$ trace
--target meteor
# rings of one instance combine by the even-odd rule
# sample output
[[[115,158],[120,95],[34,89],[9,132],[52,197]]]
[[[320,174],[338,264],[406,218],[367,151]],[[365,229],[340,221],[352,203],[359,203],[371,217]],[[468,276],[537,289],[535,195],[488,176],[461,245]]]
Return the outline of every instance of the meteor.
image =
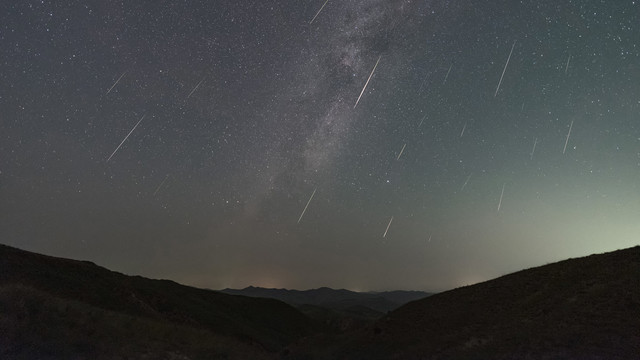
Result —
[[[193,89],[189,94],[187,97],[187,99],[195,92],[205,79],[204,77]]]
[[[397,160],[399,160],[401,156],[402,155],[404,150],[406,146],[406,143],[405,143],[402,148],[397,158]]]
[[[570,136],[572,128],[573,122],[572,120],[569,128],[565,143],[563,151],[563,154],[565,154],[567,146]]]
[[[537,136],[534,141],[533,147],[531,152],[530,154],[530,158],[532,161],[533,155],[534,155],[537,143]]]
[[[393,220],[393,215],[390,219],[385,231],[383,235],[383,238],[385,238],[392,222]]]
[[[447,79],[452,68],[452,65],[454,64],[451,64],[447,72],[443,82],[443,86],[446,83]]]
[[[502,199],[503,199],[504,191],[506,183],[504,184],[503,185],[501,193],[499,202],[497,210],[499,212],[501,207]]]
[[[143,115],[141,118],[131,130],[125,137],[122,141],[114,151],[109,157],[106,162],[109,162],[110,160],[115,154],[127,139],[140,123],[144,118],[147,115]]]
[[[167,174],[163,181],[160,184],[156,189],[152,196],[156,197],[155,196],[159,191],[160,190],[167,180],[169,178],[170,174]]]
[[[324,3],[313,18],[310,22],[309,24],[313,23],[313,22],[323,9],[327,3],[329,1],[327,0]]]
[[[354,106],[354,110],[355,109],[359,102],[371,78],[374,73],[379,62],[381,58],[381,55],[376,62],[376,63],[367,80],[356,102]]]
[[[299,218],[297,222],[297,223],[301,223],[300,222],[306,211],[310,203],[314,196],[317,189],[316,187],[311,195]]]
[[[471,173],[466,179],[460,190],[461,191],[463,191],[466,186],[468,183],[472,175]]]
[[[116,81],[109,89],[105,95],[108,95],[112,90],[119,82],[123,77],[126,73],[126,71],[122,73],[122,74]]]
[[[496,97],[500,87],[504,75],[514,48],[516,42],[514,41],[510,52],[508,58],[506,62],[501,76],[495,92],[494,97]]]

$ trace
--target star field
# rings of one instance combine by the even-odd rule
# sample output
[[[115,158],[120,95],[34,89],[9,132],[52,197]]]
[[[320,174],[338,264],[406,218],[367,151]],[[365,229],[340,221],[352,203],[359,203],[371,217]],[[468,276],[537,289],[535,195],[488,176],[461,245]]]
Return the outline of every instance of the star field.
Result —
[[[86,259],[118,271],[211,288],[258,286],[306,289],[322,286],[360,290],[412,289],[443,290],[557,260],[638,245],[640,209],[640,5],[635,1],[466,2],[401,0],[303,1],[62,1],[2,2],[0,15],[0,242],[57,256]]]

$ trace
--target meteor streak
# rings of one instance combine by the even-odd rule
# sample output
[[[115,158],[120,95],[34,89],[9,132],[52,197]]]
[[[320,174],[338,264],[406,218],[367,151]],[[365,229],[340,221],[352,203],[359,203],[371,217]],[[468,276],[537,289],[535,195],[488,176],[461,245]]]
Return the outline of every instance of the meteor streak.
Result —
[[[533,147],[530,155],[530,159],[532,160],[536,147],[537,143],[537,138],[535,138]]]
[[[374,73],[379,62],[381,58],[381,55],[376,62],[376,63],[369,76],[358,98],[354,106],[354,110],[355,109],[359,102],[371,78]]]
[[[446,83],[447,79],[452,68],[452,65],[454,64],[451,64],[447,72],[443,82],[443,86]]]
[[[391,223],[393,220],[393,215],[390,219],[385,231],[383,235],[383,238],[385,238],[390,227]]]
[[[105,95],[108,95],[112,90],[119,82],[123,77],[125,75],[126,71],[122,73],[122,74],[116,81],[109,89]]]
[[[141,118],[131,130],[125,137],[122,141],[114,151],[109,157],[106,162],[109,162],[110,160],[115,154],[127,139],[140,123],[144,118],[147,115],[143,115]]]
[[[466,186],[468,183],[472,175],[471,173],[466,179],[460,190],[461,191],[463,191]]]
[[[170,175],[171,174],[167,174],[163,181],[160,184],[156,189],[154,193],[153,194],[154,198],[155,196],[165,183],[169,177]]]
[[[405,143],[402,148],[397,158],[397,160],[399,160],[401,156],[402,155],[404,150],[406,146],[406,143]]]
[[[565,154],[567,146],[570,136],[572,128],[573,122],[572,120],[570,126],[570,127],[567,135],[563,151],[563,154]]]
[[[189,94],[187,97],[187,99],[195,92],[205,79],[204,77],[193,89]]]
[[[311,195],[299,218],[297,223],[301,223],[300,222],[306,211],[310,203],[314,196],[317,189],[316,187]]]
[[[496,97],[500,87],[504,75],[514,48],[516,41],[514,41],[510,52],[508,58],[506,62],[501,76],[495,92],[494,97]]]
[[[313,23],[313,22],[323,9],[327,3],[329,1],[327,0],[326,0],[319,10],[318,11],[310,22],[309,24]]]
[[[418,126],[418,128],[420,128],[426,118],[428,114],[425,114],[422,118]]]

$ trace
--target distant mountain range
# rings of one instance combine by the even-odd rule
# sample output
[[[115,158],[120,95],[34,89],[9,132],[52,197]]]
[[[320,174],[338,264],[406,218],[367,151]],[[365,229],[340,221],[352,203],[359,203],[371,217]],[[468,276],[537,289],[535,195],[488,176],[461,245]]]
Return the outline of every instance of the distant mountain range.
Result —
[[[184,286],[168,280],[153,280],[113,272],[88,262],[50,257],[0,245],[0,359],[132,358],[137,359],[296,359],[595,359],[638,359],[640,351],[640,247],[569,260],[521,271],[482,283],[432,295],[416,292],[362,293],[323,288],[305,291],[251,288],[235,291],[273,297],[269,299],[229,294]],[[380,317],[398,303],[408,302],[404,305]],[[276,296],[297,307],[276,300]]]
[[[427,297],[430,293],[418,291],[357,292],[341,289],[337,290],[325,287],[309,290],[295,290],[263,288],[250,286],[244,289],[225,289],[220,291],[229,294],[255,297],[276,299],[290,304],[309,317],[324,325],[330,330],[341,332],[350,331],[365,326],[382,317],[387,313],[409,302]]]
[[[220,291],[228,294],[277,299],[290,304],[298,306],[303,305],[312,305],[339,310],[345,310],[356,307],[365,307],[380,313],[385,313],[393,310],[409,302],[427,297],[430,293],[418,291],[398,291],[376,292],[356,292],[343,289],[337,290],[325,287],[309,290],[294,290],[263,288],[250,286],[246,288],[238,290],[234,289],[225,289]]]

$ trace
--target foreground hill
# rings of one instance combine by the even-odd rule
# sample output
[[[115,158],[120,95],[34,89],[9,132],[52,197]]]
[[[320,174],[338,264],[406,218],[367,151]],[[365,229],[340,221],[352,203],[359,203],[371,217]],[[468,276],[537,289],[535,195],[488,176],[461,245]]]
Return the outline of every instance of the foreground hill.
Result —
[[[0,358],[111,358],[125,356],[156,358],[225,358],[229,356],[259,358],[271,355],[293,341],[318,330],[315,323],[291,306],[276,300],[236,296],[184,286],[168,280],[154,280],[112,272],[89,262],[70,260],[41,255],[6,246],[0,244]]]
[[[569,260],[521,271],[486,282],[441,293],[403,306],[364,330],[341,336],[316,336],[290,348],[288,359],[640,359],[640,246],[629,249]]]

